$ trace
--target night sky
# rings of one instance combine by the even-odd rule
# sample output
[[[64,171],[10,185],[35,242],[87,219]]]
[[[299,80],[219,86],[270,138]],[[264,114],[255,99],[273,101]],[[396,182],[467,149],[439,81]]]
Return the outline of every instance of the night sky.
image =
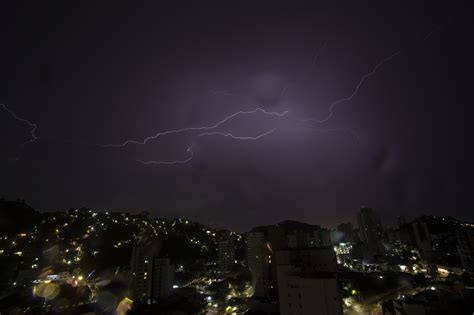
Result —
[[[473,221],[472,86],[472,18],[464,7],[444,1],[441,5],[432,1],[417,4],[396,2],[309,2],[305,5],[220,1],[217,5],[204,2],[166,4],[129,2],[7,1],[0,3],[0,103],[7,107],[0,109],[0,195],[8,199],[21,198],[40,211],[57,211],[79,206],[106,210],[149,211],[153,216],[187,217],[215,227],[243,230],[289,218],[329,226],[353,219],[361,204],[378,209],[388,224],[398,215],[442,214]],[[160,132],[191,127],[212,126],[233,113],[263,109],[236,116],[215,128],[172,133],[148,141],[145,146],[131,143],[122,147],[103,147],[107,144],[121,144],[128,140],[141,141]],[[32,127],[12,115],[6,109],[37,125],[35,142],[30,133]],[[144,164],[137,161],[183,161],[175,164]],[[224,134],[254,138],[235,139]]]

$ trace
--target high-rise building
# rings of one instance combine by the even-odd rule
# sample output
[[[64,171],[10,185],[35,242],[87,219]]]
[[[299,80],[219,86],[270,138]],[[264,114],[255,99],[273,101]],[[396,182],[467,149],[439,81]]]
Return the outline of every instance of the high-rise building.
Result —
[[[252,276],[252,284],[255,297],[270,297],[270,280],[269,273],[268,258],[271,254],[265,240],[265,236],[263,232],[250,232],[246,234],[246,252],[247,264]]]
[[[342,233],[342,242],[346,243],[348,242],[353,244],[357,243],[357,238],[355,237],[355,233],[354,228],[352,223],[348,222],[349,223],[343,223],[338,225],[337,230]]]
[[[338,283],[336,276],[337,263],[335,253],[331,247],[322,247],[318,248],[281,250],[275,253],[275,263],[277,264],[280,313],[283,315],[308,315],[312,314],[333,315],[338,315],[342,314],[342,306]]]
[[[330,237],[331,245],[336,245],[344,242],[343,237],[343,233],[342,233],[336,229],[334,230],[330,230]]]
[[[383,247],[381,241],[383,238],[383,231],[380,219],[376,212],[370,208],[362,207],[357,215],[361,239],[372,251],[382,251]]]
[[[235,263],[235,248],[233,240],[229,238],[230,239],[225,239],[217,242],[218,258],[217,262],[219,270],[224,271],[229,271],[231,268]]]
[[[318,246],[315,243],[315,231],[321,230],[319,226],[292,221],[284,221],[275,225],[258,227],[253,229],[246,235],[247,245],[246,253],[248,266],[252,274],[252,280],[254,288],[254,296],[266,298],[272,300],[278,300],[278,291],[277,270],[274,258],[274,253],[280,249],[295,248],[307,248],[311,246]],[[326,230],[324,241],[330,244],[330,231]]]
[[[141,246],[139,247],[134,247],[132,253],[131,269],[132,275],[131,284],[131,288],[136,298],[143,301],[151,301],[155,299],[169,296],[172,288],[174,277],[174,266],[170,264],[170,258],[159,258],[151,246]]]

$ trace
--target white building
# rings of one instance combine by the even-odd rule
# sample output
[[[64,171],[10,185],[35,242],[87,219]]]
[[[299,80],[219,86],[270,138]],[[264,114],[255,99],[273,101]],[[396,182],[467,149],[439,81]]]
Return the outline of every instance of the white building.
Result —
[[[312,315],[316,314],[327,315],[342,315],[342,306],[336,274],[337,263],[334,251],[330,248],[310,248],[312,249],[292,250],[285,250],[276,252],[276,259],[278,275],[278,282],[280,309],[281,315]]]

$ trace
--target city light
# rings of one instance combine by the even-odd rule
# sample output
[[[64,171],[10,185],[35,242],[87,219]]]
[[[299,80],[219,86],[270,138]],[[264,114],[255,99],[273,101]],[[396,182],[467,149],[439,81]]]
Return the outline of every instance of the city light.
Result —
[[[440,283],[446,287],[446,277],[451,274],[454,282],[463,273],[459,268],[437,264],[434,270],[418,247],[398,241],[390,242],[386,240],[383,255],[378,254],[377,259],[362,259],[358,256],[360,243],[338,242],[330,246],[321,246],[320,235],[327,235],[327,242],[331,242],[331,235],[340,235],[340,232],[313,226],[314,231],[295,233],[289,229],[278,238],[284,245],[271,243],[276,241],[267,237],[276,231],[270,230],[265,233],[256,233],[255,240],[248,237],[253,233],[241,234],[225,230],[215,230],[184,219],[145,219],[132,214],[116,213],[103,214],[98,212],[85,214],[77,210],[72,216],[66,213],[55,213],[55,220],[48,220],[50,226],[36,227],[26,236],[16,234],[11,237],[2,237],[3,245],[11,245],[15,250],[0,250],[1,255],[21,257],[24,275],[36,271],[36,276],[23,280],[20,276],[10,283],[10,287],[33,289],[33,295],[42,299],[45,307],[51,307],[61,294],[71,289],[88,292],[80,303],[84,304],[96,301],[99,291],[113,282],[113,276],[123,280],[132,277],[133,281],[141,281],[139,286],[131,286],[130,294],[138,287],[146,288],[152,280],[159,281],[162,272],[152,274],[152,257],[145,253],[139,257],[143,270],[129,265],[130,256],[124,257],[125,265],[112,267],[115,272],[104,275],[101,270],[95,274],[95,259],[102,259],[93,238],[103,239],[110,227],[117,225],[118,230],[123,231],[108,240],[106,252],[111,255],[109,250],[131,252],[140,247],[144,235],[162,236],[169,235],[198,250],[201,258],[189,263],[189,267],[179,263],[175,266],[170,264],[168,270],[171,282],[179,272],[179,284],[169,284],[168,295],[174,290],[181,292],[191,289],[204,295],[203,299],[207,308],[218,314],[240,312],[247,307],[244,303],[234,306],[229,301],[245,301],[256,294],[253,278],[235,284],[234,274],[242,276],[241,272],[253,274],[253,270],[263,270],[268,273],[278,270],[281,265],[281,250],[293,250],[297,253],[302,249],[288,247],[291,241],[297,239],[308,253],[326,251],[327,261],[331,261],[334,275],[341,270],[352,277],[341,277],[341,291],[346,292],[347,297],[341,298],[343,311],[359,313],[381,311],[383,307],[381,299],[370,303],[363,302],[369,296],[366,289],[360,287],[358,281],[366,282],[382,280],[384,287],[397,293],[397,301],[411,300],[424,290],[435,291]],[[284,265],[293,267],[295,280],[299,272],[316,261],[326,261],[322,259],[300,258],[287,261]],[[125,297],[119,304],[116,311],[125,314],[133,308],[133,304]],[[415,275],[419,275],[433,283],[428,288],[407,278]],[[268,291],[275,290],[279,277],[266,283]],[[306,277],[318,277],[312,268],[302,275]],[[91,233],[91,240],[80,237],[84,231]],[[236,257],[236,246],[239,246],[242,256]],[[66,227],[68,231],[59,236],[57,232]],[[57,260],[51,265],[50,256]],[[55,239],[51,244],[46,243],[48,239]],[[298,284],[294,283],[292,289],[298,289]],[[311,267],[317,270],[320,266],[316,264]],[[274,226],[284,227],[284,222]],[[125,232],[128,226],[133,232]],[[213,259],[209,253],[217,254]],[[140,295],[130,295],[141,299]],[[273,225],[264,229],[273,229]],[[406,273],[400,277],[400,271]],[[409,282],[410,287],[403,287]],[[220,297],[220,290],[225,290]],[[32,250],[40,247],[40,251]],[[254,249],[251,244],[257,244]],[[397,283],[404,285],[397,287]]]

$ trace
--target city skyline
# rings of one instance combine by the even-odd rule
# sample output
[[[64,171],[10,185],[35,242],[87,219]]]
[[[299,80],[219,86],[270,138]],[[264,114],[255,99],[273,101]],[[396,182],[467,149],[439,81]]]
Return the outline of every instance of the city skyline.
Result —
[[[382,225],[377,210],[363,207],[357,211],[358,224],[342,223],[335,230],[305,222],[283,221],[276,224],[257,226],[243,233],[213,228],[184,218],[166,219],[149,217],[148,213],[134,214],[123,212],[98,212],[91,209],[74,209],[52,213],[38,213],[22,201],[9,201],[1,199],[0,232],[0,293],[0,310],[12,315],[21,310],[27,314],[92,314],[99,315],[172,314],[177,311],[186,314],[280,315],[301,314],[352,315],[368,314],[387,315],[403,313],[409,315],[472,314],[472,285],[474,270],[474,224],[447,217],[423,216],[408,221],[401,217],[395,226]],[[23,218],[9,220],[4,213]]]

